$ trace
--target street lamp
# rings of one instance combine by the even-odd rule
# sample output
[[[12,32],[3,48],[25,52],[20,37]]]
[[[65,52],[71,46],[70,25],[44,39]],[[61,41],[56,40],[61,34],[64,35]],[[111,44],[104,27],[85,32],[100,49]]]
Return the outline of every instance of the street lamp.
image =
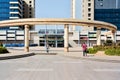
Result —
[[[78,42],[78,46],[80,46],[80,29],[79,31],[79,37]]]

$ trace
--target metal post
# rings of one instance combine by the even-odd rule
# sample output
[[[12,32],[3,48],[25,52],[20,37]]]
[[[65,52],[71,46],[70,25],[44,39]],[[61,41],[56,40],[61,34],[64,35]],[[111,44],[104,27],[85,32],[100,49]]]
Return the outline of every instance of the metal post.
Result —
[[[80,30],[79,32],[79,36],[78,43],[78,47],[80,47]]]

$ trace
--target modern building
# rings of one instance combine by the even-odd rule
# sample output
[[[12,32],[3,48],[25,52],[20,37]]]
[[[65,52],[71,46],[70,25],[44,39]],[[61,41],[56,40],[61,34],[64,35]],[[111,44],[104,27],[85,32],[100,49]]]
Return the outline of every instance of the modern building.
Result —
[[[24,18],[31,18],[35,17],[35,0],[0,0],[0,15],[1,13],[0,17],[0,21],[7,20],[17,19]],[[5,30],[16,29],[20,30],[24,28],[20,26],[13,27],[11,26],[7,27],[0,28],[0,30]],[[32,26],[30,29],[34,29]]]
[[[94,0],[82,0],[82,19],[85,20],[94,20]],[[84,27],[82,31],[93,31],[94,29],[94,27],[91,27],[87,26],[85,27]]]
[[[94,12],[95,10],[94,19],[96,20],[108,22],[113,24],[117,26],[118,30],[120,30],[120,0],[95,0],[95,5]]]
[[[64,36],[63,38],[64,34],[64,30],[62,29],[56,29],[58,30],[52,29],[46,29],[48,30],[44,29],[42,29],[38,31],[32,31],[28,32],[30,33],[30,39],[29,37],[30,45],[34,45],[32,44],[45,47],[47,43],[48,44],[50,45],[48,46],[55,47],[64,47]],[[24,45],[24,31],[22,30],[15,30],[17,31],[13,30],[3,30],[1,31],[0,32],[0,43],[2,43],[6,45],[8,47],[23,47]]]
[[[29,40],[31,44],[36,44],[40,46],[45,47],[46,45],[47,44],[48,44],[52,47],[64,47],[64,30],[62,29],[56,29],[58,30],[54,29],[46,29],[48,30],[44,29],[40,29],[42,30],[37,31],[39,32],[35,31],[30,31],[30,38]],[[82,43],[85,43],[83,42],[87,43],[88,46],[91,46],[96,45],[97,41],[97,31],[81,31],[83,32],[74,31],[73,33],[69,32],[69,46],[74,47],[80,47]],[[112,36],[111,35],[105,36],[107,35],[103,35],[107,32],[106,31],[102,31],[101,34],[101,41],[102,43],[100,44],[105,44],[103,43],[107,40],[112,40]],[[119,43],[120,43],[120,31],[117,31],[116,34],[116,42]],[[18,32],[17,35],[20,36],[20,32]]]
[[[35,16],[35,0],[22,0],[23,2],[23,18],[34,18]],[[35,27],[31,26],[29,26],[31,30],[35,30]],[[23,28],[24,28],[24,27],[23,26]]]
[[[35,0],[22,0],[23,2],[23,18],[34,18],[35,16]]]
[[[120,3],[119,5],[120,1],[120,0],[82,0],[82,18],[86,20],[97,20],[106,22],[111,23],[117,26],[118,30],[120,30]],[[95,29],[96,31],[96,28],[92,29],[94,30]],[[105,30],[104,28],[103,30]]]
[[[0,21],[7,20],[17,19],[26,18],[34,18],[35,16],[35,0],[0,0]],[[22,26],[13,26],[15,27],[11,26],[6,27],[8,26],[4,27],[0,27],[0,43],[9,44],[13,43],[13,44],[15,43],[24,44],[24,27]],[[34,27],[30,26],[30,30],[34,30]]]
[[[64,34],[64,30],[62,29],[46,29],[48,30],[44,29],[40,29],[42,30],[39,30],[38,35],[39,33],[39,46],[46,46],[46,44],[49,44],[49,46],[54,47],[64,47],[64,37],[63,39]]]
[[[22,11],[23,7],[22,4],[22,0],[0,0],[0,21],[4,20],[17,19],[24,17],[23,16],[23,9]],[[8,30],[13,27],[2,27],[4,28],[0,28],[0,30]],[[17,28],[18,28],[18,26],[14,27]]]

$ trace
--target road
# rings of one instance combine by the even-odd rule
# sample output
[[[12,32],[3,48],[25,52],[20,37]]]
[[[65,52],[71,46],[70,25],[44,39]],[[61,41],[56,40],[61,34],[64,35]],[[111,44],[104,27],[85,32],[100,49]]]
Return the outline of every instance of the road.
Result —
[[[120,63],[103,62],[93,61],[85,60],[75,59],[64,57],[57,55],[37,55],[33,56],[24,58],[15,59],[5,60],[1,60],[0,63],[0,80],[120,80]]]

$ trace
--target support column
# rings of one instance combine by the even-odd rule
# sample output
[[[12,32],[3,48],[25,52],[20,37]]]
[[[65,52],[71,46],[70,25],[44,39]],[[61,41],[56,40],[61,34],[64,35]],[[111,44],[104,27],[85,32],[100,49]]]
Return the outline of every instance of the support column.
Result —
[[[101,45],[101,28],[97,28],[97,45]]]
[[[69,51],[69,26],[70,25],[66,24],[64,26],[64,51],[67,52]]]
[[[25,50],[24,48],[25,52],[29,52],[29,25],[25,25],[25,44],[24,42],[25,46]]]
[[[106,43],[107,39],[107,35],[108,34],[104,35],[104,40]]]
[[[114,43],[116,43],[116,39],[115,38],[116,36],[114,31],[110,31],[113,32],[111,34],[111,38]]]

